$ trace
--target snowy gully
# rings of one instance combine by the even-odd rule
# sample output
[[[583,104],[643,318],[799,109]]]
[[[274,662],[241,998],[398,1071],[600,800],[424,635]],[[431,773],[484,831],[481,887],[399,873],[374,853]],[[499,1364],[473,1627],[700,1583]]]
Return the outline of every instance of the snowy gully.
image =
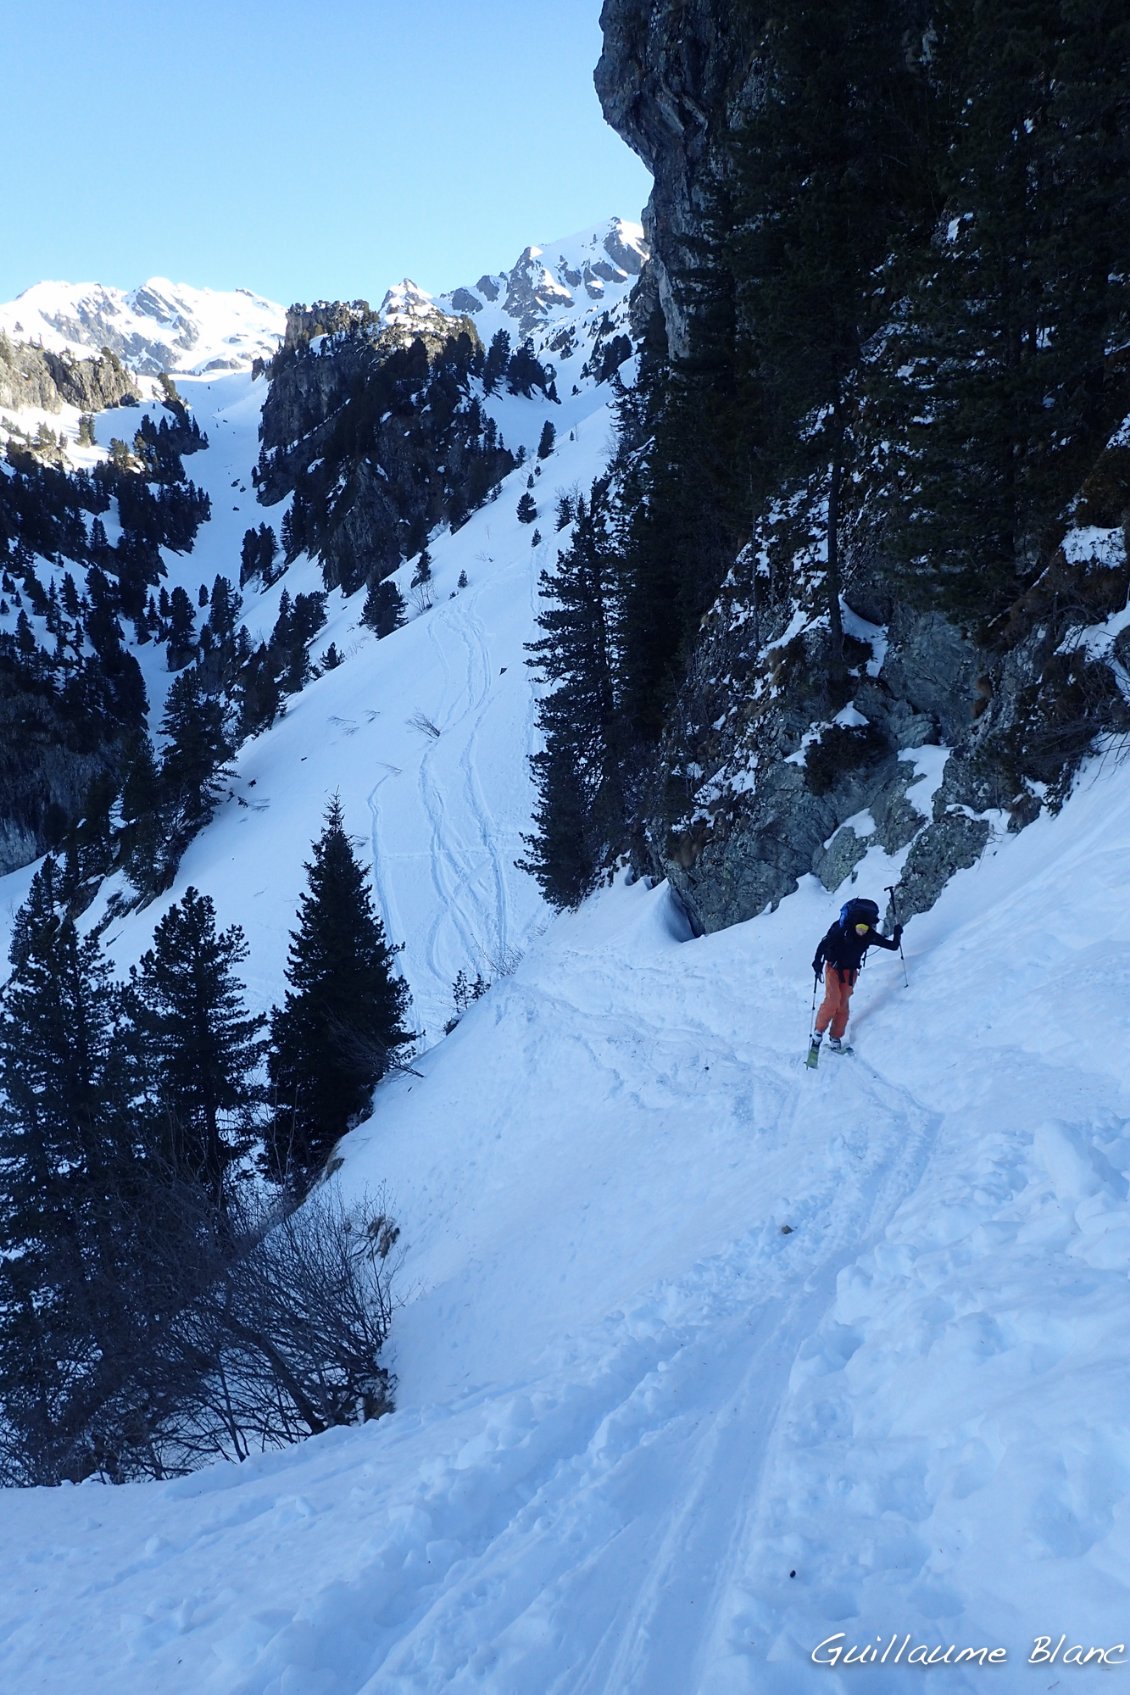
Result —
[[[1006,1647],[965,1647],[915,1642],[909,1632],[900,1637],[897,1632],[886,1639],[878,1635],[873,1644],[848,1643],[843,1632],[837,1632],[821,1641],[809,1656],[813,1663],[831,1666],[902,1664],[927,1666],[961,1664],[997,1665],[1007,1663],[1009,1655]],[[1071,1643],[1065,1633],[1054,1642],[1052,1636],[1036,1636],[1026,1663],[1053,1665],[1120,1665],[1126,1663],[1127,1647],[1123,1642],[1104,1647]]]

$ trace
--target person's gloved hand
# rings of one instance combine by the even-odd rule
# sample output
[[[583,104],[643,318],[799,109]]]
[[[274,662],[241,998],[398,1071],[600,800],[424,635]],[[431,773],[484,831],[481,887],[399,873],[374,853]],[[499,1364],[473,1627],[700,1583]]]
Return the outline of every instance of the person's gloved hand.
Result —
[[[896,945],[900,944],[903,933],[903,924],[896,922],[892,934],[892,938]]]

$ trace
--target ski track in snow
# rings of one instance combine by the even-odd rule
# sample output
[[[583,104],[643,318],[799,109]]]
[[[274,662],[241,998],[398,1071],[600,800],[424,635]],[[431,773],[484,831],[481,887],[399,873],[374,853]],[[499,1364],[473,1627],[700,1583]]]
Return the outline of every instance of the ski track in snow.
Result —
[[[429,966],[438,980],[452,982],[461,963],[481,958],[483,917],[478,892],[479,867],[475,847],[467,840],[457,808],[451,802],[447,771],[450,747],[456,742],[465,747],[467,738],[459,733],[466,720],[480,710],[489,688],[482,638],[477,644],[468,638],[463,617],[444,612],[437,618],[434,612],[428,619],[428,636],[441,661],[445,688],[435,720],[439,734],[430,740],[420,761],[418,779],[420,800],[427,822],[431,847],[431,874],[439,901],[424,950]],[[442,639],[454,628],[468,660],[463,675],[453,682],[447,642]],[[441,944],[449,932],[455,932],[456,948],[443,951]],[[445,771],[442,778],[433,767],[441,763]]]
[[[773,1421],[800,1348],[811,1346],[832,1301],[837,1275],[869,1239],[877,1239],[921,1172],[934,1121],[891,1090],[891,1103],[869,1102],[884,1128],[844,1139],[851,1180],[823,1161],[792,1235],[762,1226],[610,1326],[612,1347],[555,1400],[533,1383],[492,1416],[490,1432],[414,1510],[428,1514],[427,1541],[440,1554],[451,1537],[456,1556],[406,1608],[386,1580],[396,1562],[386,1542],[373,1566],[355,1573],[356,1589],[377,1595],[376,1622],[398,1627],[388,1650],[359,1665],[358,1695],[423,1695],[423,1691],[505,1691],[507,1695],[657,1695],[666,1691],[749,1690],[759,1647],[733,1594],[755,1535]],[[237,1695],[282,1695],[272,1668],[294,1661],[294,1625],[288,1621],[259,1675],[237,1686]],[[346,1607],[335,1585],[303,1614],[312,1640],[330,1639]],[[592,1647],[574,1660],[570,1627],[582,1616]],[[795,1177],[795,1151],[783,1143],[779,1163]],[[475,1511],[474,1540],[458,1533],[470,1505]],[[413,1523],[414,1543],[426,1527]]]
[[[936,1121],[897,1089],[869,1085],[850,1105],[857,1120],[871,1113],[870,1132],[844,1132],[841,1168],[812,1146],[808,1190],[791,1236],[764,1222],[602,1327],[598,1338],[542,1377],[513,1387],[480,1412],[475,1433],[397,1484],[395,1447],[371,1485],[379,1509],[352,1549],[347,1573],[317,1581],[296,1607],[260,1611],[224,1633],[223,1661],[171,1686],[235,1695],[416,1695],[443,1691],[522,1695],[657,1695],[754,1690],[763,1646],[740,1591],[761,1536],[762,1497],[776,1414],[800,1355],[818,1351],[840,1271],[881,1234],[921,1174]],[[234,1531],[247,1556],[319,1514],[299,1496],[211,1520],[211,1536]],[[183,1619],[141,1617],[132,1622],[131,1647],[148,1656],[200,1622],[221,1599],[218,1580],[214,1597],[198,1597]],[[796,1152],[775,1128],[777,1165],[796,1182]],[[786,1588],[788,1572],[777,1570],[772,1586]]]
[[[495,1525],[465,1579],[454,1566],[441,1593],[362,1686],[365,1695],[396,1691],[499,1689],[510,1695],[623,1695],[684,1690],[749,1689],[750,1654],[757,1651],[733,1592],[760,1512],[761,1477],[775,1415],[797,1357],[827,1317],[839,1272],[881,1233],[922,1172],[937,1120],[899,1089],[868,1078],[846,1105],[856,1126],[833,1140],[831,1161],[818,1143],[809,1147],[811,1191],[797,1209],[791,1234],[763,1224],[617,1322],[614,1347],[586,1377],[610,1391],[585,1409],[567,1449],[555,1438],[549,1476],[528,1475],[519,1510]],[[550,995],[539,986],[538,999],[557,1022],[568,1022],[589,1058],[644,1111],[639,1080],[627,1081],[662,1033]],[[679,1064],[705,1043],[713,1065],[736,1065],[737,1056],[702,1022],[694,1033],[680,1030],[668,1053],[652,1050],[657,1093],[679,1098]],[[770,1131],[778,1151],[758,1168],[765,1186],[796,1177],[797,1150],[788,1133],[806,1104],[799,1098]],[[752,1093],[784,1106],[790,1085],[772,1068],[754,1076]],[[594,1644],[581,1661],[570,1658],[569,1623],[582,1615]],[[561,1548],[585,1545],[584,1557],[562,1571]],[[731,1659],[732,1678],[702,1681]],[[638,1584],[625,1583],[625,1569],[639,1573]],[[585,979],[599,1004],[601,984]]]
[[[427,634],[436,658],[440,689],[438,702],[422,710],[439,734],[419,731],[425,738],[416,771],[417,796],[427,847],[422,855],[398,856],[383,849],[379,816],[381,788],[389,776],[402,771],[386,772],[369,793],[375,874],[381,906],[394,933],[399,933],[400,909],[395,886],[402,875],[416,876],[421,857],[425,859],[435,896],[421,952],[428,970],[439,986],[447,988],[461,968],[490,977],[509,961],[523,938],[513,932],[509,861],[518,847],[504,820],[495,816],[484,792],[480,765],[491,757],[484,727],[494,704],[492,685],[496,679],[485,626],[475,609],[476,591],[470,590],[428,615]],[[462,658],[458,666],[450,656],[454,644]]]
[[[492,816],[484,794],[479,771],[483,725],[490,707],[489,694],[493,673],[485,626],[470,602],[459,630],[468,648],[468,696],[474,699],[473,717],[459,757],[460,781],[468,815],[477,830],[479,855],[489,870],[489,892],[483,891],[484,918],[488,923],[488,944],[483,963],[485,977],[494,976],[509,957],[513,946],[507,868],[503,865],[504,842],[497,822]]]

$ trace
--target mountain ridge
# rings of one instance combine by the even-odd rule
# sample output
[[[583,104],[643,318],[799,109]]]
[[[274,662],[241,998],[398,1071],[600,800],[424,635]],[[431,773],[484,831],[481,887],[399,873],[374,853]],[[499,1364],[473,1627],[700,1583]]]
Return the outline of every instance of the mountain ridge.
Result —
[[[249,289],[218,290],[154,275],[129,291],[95,282],[40,280],[0,307],[0,332],[13,341],[37,344],[47,351],[85,358],[108,349],[138,375],[218,375],[270,357],[284,337],[287,308]],[[598,305],[639,276],[648,255],[641,225],[615,217],[572,235],[526,246],[512,266],[481,276],[473,287],[462,284],[434,295],[405,278],[386,289],[378,314],[425,309],[454,317],[469,315],[490,335],[503,326],[527,335],[559,312]]]

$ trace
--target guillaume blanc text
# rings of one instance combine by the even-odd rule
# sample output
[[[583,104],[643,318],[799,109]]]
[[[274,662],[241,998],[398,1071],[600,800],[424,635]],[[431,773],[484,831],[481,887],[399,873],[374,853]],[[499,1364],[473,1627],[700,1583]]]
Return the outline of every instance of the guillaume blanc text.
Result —
[[[876,1637],[874,1643],[861,1644],[849,1642],[843,1632],[837,1632],[823,1640],[810,1654],[813,1663],[830,1666],[915,1664],[925,1666],[968,1664],[989,1666],[1008,1663],[1010,1651],[1004,1646],[961,1646],[954,1644],[930,1644],[916,1641],[910,1633]],[[1027,1663],[1051,1665],[1119,1665],[1127,1662],[1127,1646],[1123,1642],[1106,1646],[1086,1645],[1071,1641],[1065,1633],[1058,1636],[1036,1636],[1027,1657]]]

